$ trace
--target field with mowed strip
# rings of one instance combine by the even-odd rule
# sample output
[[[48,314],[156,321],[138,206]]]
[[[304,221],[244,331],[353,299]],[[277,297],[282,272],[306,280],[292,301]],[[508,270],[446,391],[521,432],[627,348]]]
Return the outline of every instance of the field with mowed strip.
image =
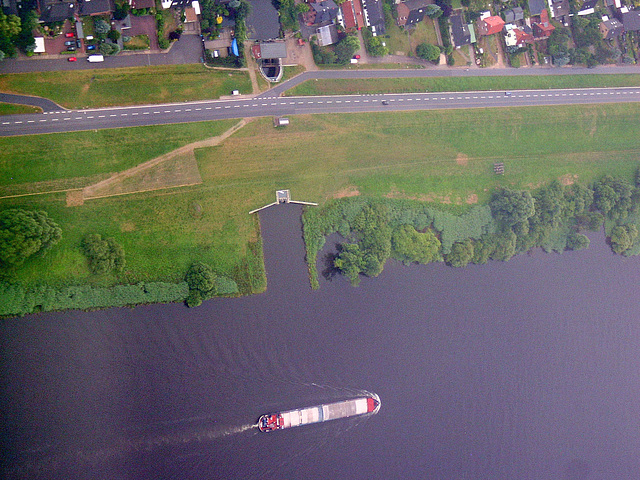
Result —
[[[275,189],[289,188],[294,199],[323,203],[329,199],[357,195],[425,200],[455,212],[464,212],[473,204],[486,202],[496,186],[532,189],[554,180],[588,183],[606,173],[631,178],[640,160],[640,137],[637,133],[640,104],[620,104],[362,114],[293,116],[288,127],[275,129],[270,118],[254,119],[217,146],[195,149],[195,157],[202,184],[89,200],[78,206],[67,207],[65,193],[37,195],[0,199],[0,208],[18,207],[44,210],[63,227],[63,240],[43,258],[31,258],[14,276],[27,284],[42,282],[58,285],[87,282],[104,285],[142,281],[179,281],[192,261],[203,261],[213,266],[217,273],[235,278],[244,293],[261,290],[264,281],[257,219],[247,212],[273,201]],[[54,178],[71,184],[76,176],[91,177],[125,169],[197,139],[220,134],[236,121],[104,131],[89,137],[85,132],[60,135],[29,136],[29,144],[37,147],[21,147],[25,140],[19,137],[0,138],[0,167],[3,179],[14,171],[22,184]],[[90,275],[79,242],[88,232],[115,237],[127,253],[127,271],[118,277]],[[494,175],[493,163],[504,162],[505,176]],[[31,162],[33,168],[23,168],[24,162]],[[3,189],[17,188],[4,182]]]

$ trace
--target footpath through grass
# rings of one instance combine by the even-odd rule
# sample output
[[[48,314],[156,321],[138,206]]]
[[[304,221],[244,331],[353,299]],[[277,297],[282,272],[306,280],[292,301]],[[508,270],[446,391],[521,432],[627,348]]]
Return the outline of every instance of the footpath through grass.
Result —
[[[390,78],[366,79],[327,79],[309,80],[288,90],[284,95],[291,96],[302,96],[356,94],[400,93],[458,91],[505,90],[532,89],[581,88],[640,86],[640,74],[587,74],[585,75],[555,75],[521,76],[469,77]]]
[[[168,65],[141,67],[53,72],[41,72],[0,75],[0,91],[10,93],[33,95],[48,98],[67,108],[93,108],[124,105],[145,104],[201,100],[218,98],[223,95],[229,95],[236,89],[245,94],[251,93],[251,85],[247,71],[217,70],[207,69],[201,65]]]
[[[42,109],[33,106],[25,105],[14,104],[4,103],[0,103],[0,115],[22,114],[29,113],[37,113],[42,111]]]
[[[43,282],[55,285],[91,283],[104,285],[145,281],[179,281],[192,261],[203,261],[212,265],[217,273],[235,278],[244,293],[259,290],[263,281],[257,218],[247,212],[273,201],[274,189],[290,188],[294,199],[323,203],[329,199],[351,195],[393,198],[411,198],[435,203],[452,211],[463,212],[476,202],[485,203],[497,185],[531,189],[558,178],[565,182],[589,182],[605,174],[631,177],[640,159],[640,137],[637,133],[640,104],[619,104],[499,109],[407,112],[389,112],[374,114],[292,116],[289,127],[274,129],[270,118],[255,119],[219,146],[195,150],[203,183],[196,186],[86,201],[82,206],[66,207],[63,193],[0,200],[0,208],[20,207],[45,210],[63,229],[63,240],[43,258],[30,259],[17,274],[17,279],[29,284]],[[115,237],[127,252],[127,270],[120,278],[91,276],[80,250],[80,241],[88,232]],[[26,157],[13,157],[23,138],[4,139],[0,155],[6,174],[19,170]],[[150,159],[138,152],[152,152],[161,134],[140,135],[129,148],[139,162]],[[67,158],[81,157],[91,139],[75,132],[66,137]],[[106,152],[132,135],[129,129],[102,133]],[[98,172],[103,157],[93,157],[85,174]],[[493,162],[505,162],[505,176],[493,175]],[[45,144],[56,136],[30,136],[30,143]],[[220,127],[213,122],[200,126],[209,132]]]

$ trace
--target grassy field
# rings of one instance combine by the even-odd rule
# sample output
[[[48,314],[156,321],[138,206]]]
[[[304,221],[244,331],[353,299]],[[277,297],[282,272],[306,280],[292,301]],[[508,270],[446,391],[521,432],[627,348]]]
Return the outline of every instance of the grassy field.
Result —
[[[33,106],[4,103],[0,103],[0,115],[20,114],[29,113],[37,113],[42,111],[42,109]]]
[[[355,81],[347,79],[329,79],[309,80],[287,91],[285,95],[290,96],[372,93],[397,93],[420,92],[498,90],[569,88],[606,87],[640,86],[640,75],[632,74],[600,75],[588,75],[528,76],[463,77],[396,78],[362,79]]]
[[[89,177],[95,175],[121,171],[168,152],[188,143],[219,135],[236,122],[232,120],[215,122],[207,122],[122,129],[116,129],[34,136],[27,141],[21,137],[0,137],[0,189],[30,182],[37,182],[61,180],[77,177]]]
[[[0,75],[0,91],[10,93],[25,94],[46,97],[67,108],[92,108],[109,106],[186,101],[217,98],[223,95],[229,95],[235,88],[242,93],[251,93],[251,84],[247,73],[240,71],[218,71],[206,69],[201,65],[169,65],[157,66],[59,72],[43,72]]]
[[[419,199],[438,203],[451,210],[462,212],[475,202],[485,202],[498,184],[519,188],[534,188],[559,177],[564,183],[590,181],[606,173],[631,177],[640,159],[640,138],[637,134],[640,105],[631,103],[611,105],[366,114],[293,116],[288,127],[275,130],[270,118],[255,119],[219,146],[196,150],[196,157],[203,183],[196,186],[87,201],[83,206],[66,207],[63,193],[0,200],[0,208],[21,207],[45,209],[63,228],[63,240],[45,257],[29,261],[19,273],[19,279],[29,283],[43,281],[55,284],[94,282],[108,285],[114,278],[97,278],[90,276],[78,246],[83,235],[93,232],[115,237],[127,251],[127,271],[118,281],[179,280],[191,261],[201,260],[212,264],[218,273],[233,276],[247,292],[248,264],[256,265],[258,233],[256,219],[247,212],[272,201],[274,189],[289,187],[295,199],[324,203],[327,199],[351,195]],[[68,134],[69,158],[82,154],[88,142],[82,134]],[[25,158],[13,160],[6,146],[21,139],[6,139],[0,158],[17,169]],[[132,132],[128,130],[112,131],[104,147],[124,141]],[[495,176],[491,170],[494,162],[505,162],[505,176]],[[32,137],[30,143],[48,142],[51,136]],[[148,144],[158,143],[156,135],[148,135]],[[200,128],[223,129],[214,122]],[[143,139],[138,149],[151,152]]]

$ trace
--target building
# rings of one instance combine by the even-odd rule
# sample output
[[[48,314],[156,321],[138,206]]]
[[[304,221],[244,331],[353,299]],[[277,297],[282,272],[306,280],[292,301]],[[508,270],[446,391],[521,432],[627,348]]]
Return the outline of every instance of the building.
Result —
[[[505,43],[508,49],[510,47],[515,49],[524,47],[528,44],[532,44],[534,42],[534,38],[532,32],[530,28],[526,26],[522,28],[516,26],[512,24],[505,24]]]
[[[333,24],[328,25],[317,28],[316,33],[319,46],[325,46],[335,44],[338,40],[338,34],[336,26]]]
[[[587,15],[595,13],[595,7],[597,3],[598,0],[585,0],[579,12],[578,13],[579,16]]]
[[[524,10],[520,7],[515,7],[515,8],[508,10],[504,12],[504,19],[507,24],[514,24],[520,21],[524,21]]]
[[[630,10],[626,7],[622,7],[619,12],[622,22],[625,31],[640,31],[640,9],[636,10]]]
[[[505,22],[501,17],[497,16],[489,16],[484,18],[480,18],[477,23],[478,29],[479,34],[485,36],[490,35],[501,32],[505,24]]]
[[[93,16],[100,15],[109,14],[115,10],[112,4],[111,0],[83,0],[78,3],[79,7],[78,12],[80,16]]]
[[[352,32],[356,30],[360,30],[364,25],[364,20],[359,0],[345,0],[340,6],[339,13],[337,19],[339,24],[344,28],[346,32]],[[356,4],[359,15],[356,12]]]
[[[547,10],[543,10],[540,15],[540,22],[534,22],[532,25],[534,36],[536,40],[540,40],[548,38],[555,29],[555,27],[550,23],[548,14]]]
[[[568,0],[549,0],[549,11],[550,17],[556,19],[565,23],[565,17],[569,16],[570,12],[570,6]]]
[[[434,0],[408,0],[408,1],[397,4],[397,24],[400,26],[412,25],[418,23],[424,19],[426,6],[434,3]]]
[[[531,16],[536,16],[540,15],[543,10],[547,8],[547,5],[545,0],[528,0],[529,10]]]
[[[472,44],[472,36],[473,26],[465,23],[462,15],[458,14],[449,17],[451,33],[452,35],[453,43],[456,48],[460,48],[462,46]],[[475,31],[473,36],[475,41]]]
[[[331,23],[337,18],[339,11],[338,7],[333,0],[325,0],[319,3],[313,3],[309,4],[314,12],[315,14],[314,20],[314,24],[322,24]]]
[[[362,4],[365,23],[366,26],[370,27],[373,36],[382,35],[385,33],[385,20],[382,0],[362,0]]]
[[[600,32],[605,40],[609,40],[614,38],[620,35],[624,31],[624,27],[622,23],[616,19],[606,19],[599,25]]]
[[[129,5],[130,3],[131,8],[136,9],[151,8],[155,7],[155,0],[129,0]]]
[[[33,52],[34,54],[45,53],[46,53],[45,45],[45,41],[44,37],[34,37],[35,44],[35,48]]]
[[[40,23],[46,23],[63,22],[69,18],[73,18],[76,11],[74,0],[65,1],[45,0],[39,0],[38,3],[39,19]]]

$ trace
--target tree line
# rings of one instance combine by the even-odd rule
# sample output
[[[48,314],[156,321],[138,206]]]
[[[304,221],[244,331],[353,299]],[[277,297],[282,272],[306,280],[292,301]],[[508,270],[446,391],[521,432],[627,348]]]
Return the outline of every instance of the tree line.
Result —
[[[606,176],[586,186],[580,184],[564,185],[557,181],[533,191],[500,188],[493,193],[488,205],[474,207],[464,215],[457,216],[450,213],[438,211],[421,202],[404,200],[351,198],[334,201],[321,209],[307,209],[304,218],[304,232],[313,285],[318,287],[314,264],[317,254],[323,246],[325,235],[337,232],[345,239],[340,245],[333,265],[356,286],[363,275],[373,277],[381,273],[387,260],[391,258],[407,263],[426,263],[442,261],[453,267],[463,267],[470,263],[483,264],[491,260],[506,261],[517,254],[540,248],[548,252],[583,249],[589,247],[589,238],[582,232],[599,230],[604,223],[612,251],[622,255],[640,255],[640,244],[637,224],[640,220],[640,173],[633,184],[624,179]]]

